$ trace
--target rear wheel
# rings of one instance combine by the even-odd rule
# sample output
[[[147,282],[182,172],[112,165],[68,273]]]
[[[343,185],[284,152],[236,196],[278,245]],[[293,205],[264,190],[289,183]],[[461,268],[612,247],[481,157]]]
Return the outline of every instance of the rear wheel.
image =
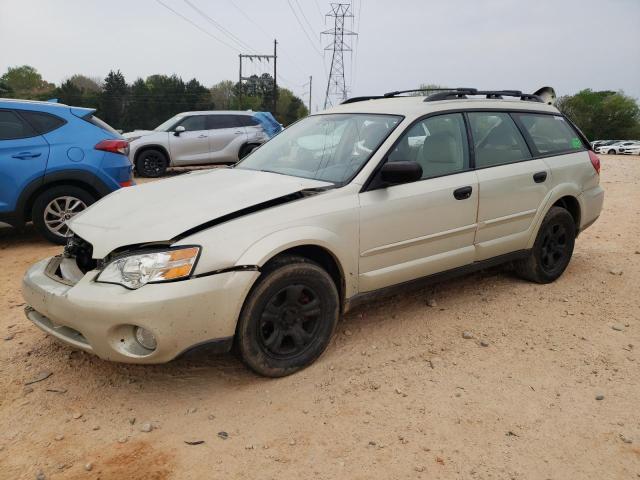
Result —
[[[252,152],[260,146],[258,145],[246,145],[241,148],[241,149],[239,153],[239,160],[241,160]]]
[[[311,364],[319,357],[329,344],[339,317],[339,297],[335,284],[327,272],[318,265],[300,257],[288,256],[279,260],[266,269],[261,278],[246,299],[238,324],[236,342],[241,356],[246,365],[259,374],[271,377],[282,377],[293,373]]]
[[[96,201],[95,197],[84,189],[70,185],[59,185],[40,194],[34,202],[32,210],[32,220],[38,232],[49,241],[56,244],[65,244],[67,239],[72,234],[67,225],[70,219]]]
[[[528,257],[516,264],[516,271],[522,278],[538,283],[550,283],[560,277],[568,265],[574,248],[576,232],[576,226],[572,216],[568,211],[560,207],[552,207],[546,215],[540,228],[533,247]]]
[[[168,166],[168,160],[165,154],[159,150],[151,149],[143,152],[139,155],[136,161],[136,170],[139,176],[143,177],[156,178],[164,175]]]
[[[612,149],[610,149],[607,153],[610,155],[615,155],[617,153],[616,150]]]

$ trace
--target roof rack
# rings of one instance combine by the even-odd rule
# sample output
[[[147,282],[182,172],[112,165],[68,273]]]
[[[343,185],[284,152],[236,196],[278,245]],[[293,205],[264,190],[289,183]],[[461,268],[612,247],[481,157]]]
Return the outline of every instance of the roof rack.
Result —
[[[383,95],[353,97],[342,102],[341,104],[346,104],[378,99],[393,98],[405,93],[424,92],[438,92],[427,96],[424,100],[426,102],[457,99],[465,99],[469,96],[474,96],[479,95],[486,96],[487,99],[501,99],[504,97],[518,97],[524,101],[531,101],[545,103],[543,99],[538,95],[534,94],[529,94],[516,90],[480,90],[473,88],[467,88],[461,87],[459,88],[423,88],[419,89],[403,90],[388,92]]]

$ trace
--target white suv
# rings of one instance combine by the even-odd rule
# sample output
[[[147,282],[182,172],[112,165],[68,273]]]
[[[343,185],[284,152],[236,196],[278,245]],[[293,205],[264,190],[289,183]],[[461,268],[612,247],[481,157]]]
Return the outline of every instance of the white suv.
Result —
[[[158,177],[163,175],[169,166],[180,166],[214,164],[230,164],[235,163],[270,138],[253,112],[231,111],[198,111],[181,113],[166,121],[152,131],[139,130],[122,135],[130,142],[130,157],[138,175],[145,177]]]
[[[400,288],[509,261],[520,276],[538,283],[551,283],[563,273],[571,258],[576,236],[599,217],[605,193],[599,184],[599,161],[584,137],[558,110],[538,97],[514,92],[461,90],[424,97],[389,96],[355,100],[297,122],[234,167],[192,173],[115,192],[70,220],[73,235],[63,255],[43,260],[28,270],[23,282],[27,316],[44,331],[65,342],[109,360],[137,363],[165,363],[191,348],[205,344],[227,351],[234,341],[245,363],[267,377],[287,375],[310,364],[326,349],[341,314],[358,302]]]

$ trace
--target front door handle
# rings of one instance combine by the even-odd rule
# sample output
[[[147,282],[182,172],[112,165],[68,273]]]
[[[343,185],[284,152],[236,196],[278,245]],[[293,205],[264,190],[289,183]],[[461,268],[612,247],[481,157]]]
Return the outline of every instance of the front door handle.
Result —
[[[472,192],[472,187],[470,186],[467,186],[456,189],[453,193],[454,197],[458,200],[462,200],[467,199],[471,196]]]
[[[13,157],[11,158],[22,159],[27,159],[36,158],[41,156],[41,153],[23,152],[11,156]]]
[[[547,172],[545,171],[541,171],[543,172],[538,172],[533,175],[534,182],[537,183],[542,183],[546,180],[547,176]]]

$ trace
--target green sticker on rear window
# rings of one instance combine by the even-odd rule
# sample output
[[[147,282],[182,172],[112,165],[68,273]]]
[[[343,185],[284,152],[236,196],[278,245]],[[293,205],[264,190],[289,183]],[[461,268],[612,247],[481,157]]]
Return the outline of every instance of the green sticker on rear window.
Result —
[[[573,148],[580,148],[582,147],[582,143],[580,139],[576,137],[574,137],[573,139],[572,137],[571,143]]]

